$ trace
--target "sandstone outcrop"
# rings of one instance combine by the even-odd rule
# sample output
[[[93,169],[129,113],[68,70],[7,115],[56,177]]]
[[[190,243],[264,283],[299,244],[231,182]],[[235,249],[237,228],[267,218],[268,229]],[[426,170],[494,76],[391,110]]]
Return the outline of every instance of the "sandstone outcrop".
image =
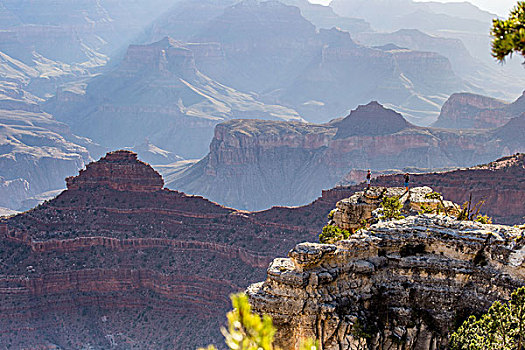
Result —
[[[324,350],[359,349],[373,348],[430,350],[446,348],[449,335],[468,315],[484,313],[495,300],[507,299],[515,288],[524,284],[525,270],[525,253],[524,228],[495,225],[485,225],[468,221],[460,221],[450,216],[421,214],[394,221],[382,221],[351,235],[349,239],[332,244],[301,243],[289,252],[289,259],[275,259],[268,269],[267,280],[248,287],[248,293],[255,310],[272,316],[277,329],[277,343],[285,349],[296,349],[300,340],[310,336],[319,339]],[[334,221],[344,223],[353,221],[353,216],[362,216],[357,211],[340,213],[345,219]]]
[[[152,168],[137,160],[137,154],[130,151],[117,151],[109,153],[97,162],[88,164],[85,170],[81,170],[79,175],[75,177],[70,177],[66,179],[67,186],[68,190],[83,190],[96,189],[100,187],[105,187],[119,191],[142,192],[153,192],[160,191],[164,186],[164,182],[161,176]]]
[[[436,198],[429,198],[429,195],[433,194],[434,190],[429,187],[421,187],[411,188],[407,191],[404,187],[372,187],[363,191],[357,192],[350,197],[337,202],[336,207],[331,213],[332,218],[329,223],[351,232],[354,232],[363,226],[363,220],[367,221],[374,218],[374,211],[380,208],[384,199],[396,197],[402,206],[402,213],[413,214],[418,213],[423,207],[429,210],[436,210],[441,206],[450,214],[459,212],[459,207],[451,202]]]
[[[312,124],[270,121],[246,120],[236,120],[217,125],[208,156],[168,183],[169,187],[204,196],[219,203],[241,209],[260,210],[276,205],[303,205],[313,200],[322,189],[333,188],[351,169],[370,169],[374,170],[413,168],[435,169],[465,167],[489,162],[502,156],[525,150],[525,127],[520,118],[511,120],[512,125],[489,131],[457,131],[417,127],[409,123],[399,114],[374,102],[354,110],[345,119],[338,119],[326,124]]]

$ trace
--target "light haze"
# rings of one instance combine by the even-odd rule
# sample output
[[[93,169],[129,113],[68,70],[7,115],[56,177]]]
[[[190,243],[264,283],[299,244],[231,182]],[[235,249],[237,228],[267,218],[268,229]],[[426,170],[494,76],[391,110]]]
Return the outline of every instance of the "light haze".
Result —
[[[469,2],[477,6],[482,9],[496,14],[503,17],[507,17],[510,10],[516,5],[517,1],[515,0],[472,0],[467,2]],[[322,4],[327,5],[330,3],[330,0],[310,0],[310,2]],[[456,0],[441,0],[438,2],[459,2]]]

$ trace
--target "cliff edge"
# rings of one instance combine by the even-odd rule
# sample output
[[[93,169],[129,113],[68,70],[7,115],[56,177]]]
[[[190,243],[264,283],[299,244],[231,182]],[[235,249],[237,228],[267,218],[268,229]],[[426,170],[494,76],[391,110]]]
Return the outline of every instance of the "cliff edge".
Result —
[[[494,301],[508,298],[514,289],[524,284],[525,270],[525,227],[485,224],[469,221],[460,221],[450,216],[431,214],[419,214],[395,221],[382,221],[351,235],[349,239],[332,244],[301,243],[289,252],[288,258],[275,259],[268,269],[266,281],[249,286],[248,293],[256,311],[271,315],[278,330],[277,343],[285,349],[295,349],[299,341],[307,337],[314,337],[320,340],[324,350],[373,348],[398,349],[440,349],[446,347],[451,332],[469,315],[484,313]],[[345,222],[334,216],[334,221]],[[344,206],[339,201],[338,208]]]

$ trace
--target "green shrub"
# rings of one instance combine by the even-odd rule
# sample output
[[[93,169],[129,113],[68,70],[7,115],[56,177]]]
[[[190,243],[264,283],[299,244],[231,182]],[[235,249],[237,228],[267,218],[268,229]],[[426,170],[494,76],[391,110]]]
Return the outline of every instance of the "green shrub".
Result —
[[[430,206],[423,203],[422,203],[420,207],[421,209],[422,210],[418,213],[421,214],[431,214],[435,212],[435,209]]]
[[[327,225],[323,227],[322,232],[319,237],[320,243],[327,244],[332,244],[338,241],[345,240],[343,239],[348,239],[350,235],[350,232],[346,230],[342,229],[337,226],[333,225]]]
[[[487,313],[478,319],[474,316],[470,316],[456,332],[451,336],[450,347],[451,350],[483,350],[487,349],[510,350],[521,350],[525,348],[525,289],[523,287],[512,293],[510,301],[503,303],[497,301],[492,305]]]
[[[490,217],[482,215],[478,215],[474,221],[483,224],[492,224],[492,219]]]
[[[247,297],[244,293],[231,295],[232,304],[234,309],[227,314],[228,323],[228,327],[220,329],[225,337],[225,341],[229,349],[256,350],[280,350],[273,343],[274,336],[276,331],[271,317],[265,314],[262,318],[258,315],[253,313]],[[318,350],[319,347],[316,341],[309,339],[301,343],[300,350]],[[215,346],[211,345],[206,348],[201,348],[198,350],[216,350]]]
[[[517,5],[510,12],[508,19],[504,20],[500,19],[494,19],[491,31],[492,39],[492,55],[499,61],[503,62],[507,56],[512,56],[513,53],[518,53],[525,57],[525,1],[518,1]]]
[[[405,218],[401,214],[401,210],[403,206],[399,200],[400,197],[394,196],[392,197],[385,197],[382,202],[381,206],[383,210],[383,215],[380,219],[387,220],[393,220],[391,219],[399,220]]]

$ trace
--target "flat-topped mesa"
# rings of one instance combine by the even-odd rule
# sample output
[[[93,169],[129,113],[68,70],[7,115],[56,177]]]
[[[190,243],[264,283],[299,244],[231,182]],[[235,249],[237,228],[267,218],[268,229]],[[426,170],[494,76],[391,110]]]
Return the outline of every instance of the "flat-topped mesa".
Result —
[[[79,175],[74,177],[68,177],[66,180],[68,190],[81,190],[96,189],[101,187],[105,187],[119,191],[144,192],[155,192],[163,189],[164,182],[160,174],[155,171],[151,166],[137,159],[137,154],[133,152],[124,150],[120,150],[109,153],[98,161],[88,164],[86,169],[80,171]]]
[[[407,190],[401,187],[388,187],[374,186],[365,191],[357,192],[349,198],[337,202],[336,207],[332,212],[333,216],[329,224],[336,225],[341,228],[353,232],[363,226],[362,221],[372,219],[374,211],[380,207],[384,198],[397,197],[403,206],[402,212],[406,214],[415,214],[424,208],[434,210],[443,205],[449,213],[455,213],[459,210],[459,206],[451,202],[436,198],[427,197],[434,192],[432,188],[428,187],[418,187]]]
[[[126,56],[120,66],[118,72],[129,74],[140,74],[145,71],[148,70],[166,75],[184,76],[192,76],[196,73],[196,69],[193,52],[185,47],[179,42],[165,36],[162,40],[146,45],[129,45]]]
[[[247,290],[255,312],[272,316],[277,329],[276,344],[287,350],[297,349],[301,340],[308,337],[319,339],[323,350],[377,349],[408,350],[427,350],[446,349],[451,332],[469,315],[484,313],[495,300],[507,300],[514,289],[525,284],[525,227],[482,224],[470,221],[459,221],[450,216],[424,214],[411,216],[401,220],[380,222],[334,244],[301,243],[291,250],[287,259],[275,259],[268,269],[266,281],[252,285]]]

